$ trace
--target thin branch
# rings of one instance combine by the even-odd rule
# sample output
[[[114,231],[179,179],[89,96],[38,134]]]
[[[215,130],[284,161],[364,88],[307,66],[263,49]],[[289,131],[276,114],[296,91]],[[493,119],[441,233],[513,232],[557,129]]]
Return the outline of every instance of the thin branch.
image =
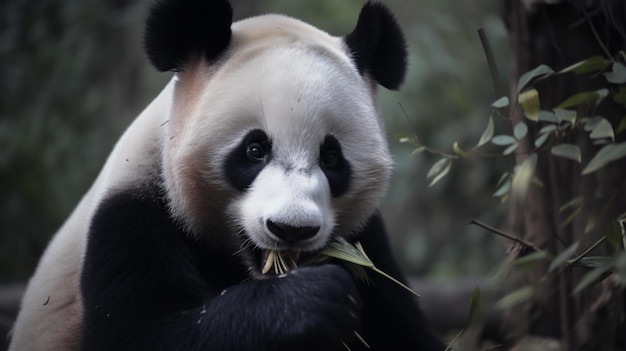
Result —
[[[569,263],[570,266],[574,265],[583,258],[587,255],[594,249],[606,240],[606,235],[601,238],[595,243],[590,247]]]
[[[506,95],[503,87],[501,81],[492,49],[483,28],[478,28],[478,34],[482,44],[490,71],[495,91],[498,97],[504,96]]]
[[[469,222],[469,224],[476,225],[493,233],[515,242],[520,244],[526,247],[531,248],[536,251],[541,251],[536,245],[527,242],[521,239],[509,234],[490,226],[472,218]]]

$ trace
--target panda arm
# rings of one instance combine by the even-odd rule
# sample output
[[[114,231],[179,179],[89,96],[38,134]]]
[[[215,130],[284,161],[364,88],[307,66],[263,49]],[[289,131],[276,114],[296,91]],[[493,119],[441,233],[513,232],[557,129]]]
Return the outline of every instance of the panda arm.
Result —
[[[285,276],[256,280],[249,278],[246,270],[232,254],[190,237],[168,218],[165,202],[154,196],[155,190],[136,189],[112,196],[100,206],[92,221],[81,280],[84,314],[82,350],[286,350],[343,349],[341,342],[348,339],[358,327],[358,292],[352,278],[343,268],[332,264],[296,269]]]
[[[374,350],[444,350],[445,347],[435,334],[431,331],[423,314],[419,308],[415,296],[387,278],[373,272],[368,272],[369,283],[359,282],[359,288],[363,301],[363,335],[367,335],[367,341]],[[379,269],[406,284],[406,279],[394,259],[390,248],[383,221],[379,213],[371,217],[358,238],[368,256]]]

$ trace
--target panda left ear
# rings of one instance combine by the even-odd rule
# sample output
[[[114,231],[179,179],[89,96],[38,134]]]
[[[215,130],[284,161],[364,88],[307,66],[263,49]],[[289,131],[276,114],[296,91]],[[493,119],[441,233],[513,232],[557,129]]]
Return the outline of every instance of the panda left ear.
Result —
[[[391,11],[384,4],[368,1],[361,10],[356,27],[351,33],[343,38],[351,53],[357,67],[361,74],[367,73],[381,85],[392,90],[398,89],[404,81],[407,64],[407,49],[403,33]]]
[[[218,58],[227,48],[231,38],[232,8],[228,0],[158,0],[151,8],[146,22],[144,44],[146,52],[152,64],[160,71],[182,71],[193,54],[201,54],[210,62]]]

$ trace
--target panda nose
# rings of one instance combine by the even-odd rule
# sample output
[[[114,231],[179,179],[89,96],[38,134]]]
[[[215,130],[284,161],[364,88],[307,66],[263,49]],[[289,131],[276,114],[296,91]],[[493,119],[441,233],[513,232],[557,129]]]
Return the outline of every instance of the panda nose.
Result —
[[[321,227],[315,226],[303,226],[299,227],[293,226],[283,223],[275,222],[270,220],[266,220],[266,225],[270,232],[279,238],[286,241],[290,243],[294,243],[300,241],[310,238],[316,235],[320,228]]]

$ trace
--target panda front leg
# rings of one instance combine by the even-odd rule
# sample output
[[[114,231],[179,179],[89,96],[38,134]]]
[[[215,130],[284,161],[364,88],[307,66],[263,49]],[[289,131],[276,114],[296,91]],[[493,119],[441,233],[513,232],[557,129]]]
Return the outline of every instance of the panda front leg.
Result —
[[[155,189],[132,189],[108,198],[98,209],[92,221],[82,273],[81,286],[84,311],[84,320],[81,343],[84,350],[345,350],[343,343],[354,345],[355,332],[360,328],[360,296],[352,277],[340,266],[331,264],[298,268],[283,276],[273,276],[258,280],[250,278],[246,268],[237,257],[203,241],[192,238],[169,218],[165,202],[151,195]]]

